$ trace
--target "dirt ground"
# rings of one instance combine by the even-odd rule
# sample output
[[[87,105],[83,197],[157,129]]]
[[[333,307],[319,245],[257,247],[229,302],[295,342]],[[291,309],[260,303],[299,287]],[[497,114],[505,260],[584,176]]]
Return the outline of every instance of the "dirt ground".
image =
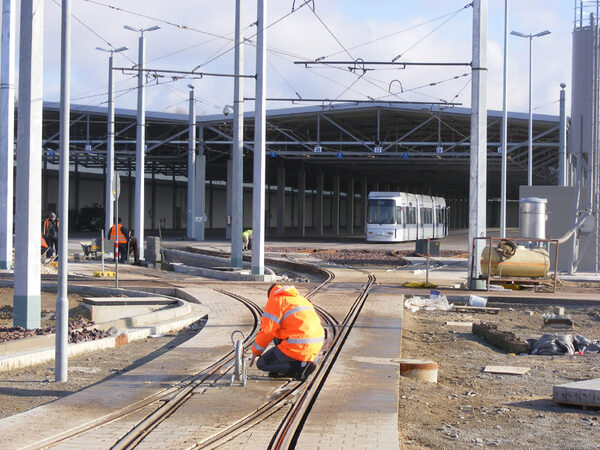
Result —
[[[571,332],[544,328],[542,314],[553,311],[551,306],[487,304],[499,307],[503,309],[498,315],[419,311],[412,313],[405,309],[403,329],[402,358],[432,360],[439,364],[438,384],[433,384],[402,377],[400,382],[399,431],[404,445],[416,448],[459,448],[472,447],[525,448],[600,448],[600,412],[571,407],[555,406],[552,401],[552,390],[554,385],[600,377],[600,354],[589,354],[581,356],[550,356],[510,355],[470,333],[470,328],[444,325],[448,321],[478,322],[483,321],[496,323],[499,329],[513,332],[522,339],[537,338],[546,333],[577,333],[591,340],[600,339],[599,308],[564,308],[572,316],[575,326]],[[530,371],[525,375],[501,375],[482,373],[486,365],[530,367]]]
[[[0,288],[0,327],[13,327],[13,288]],[[49,292],[41,292],[41,328],[55,325],[54,314],[56,304],[57,294]],[[69,304],[69,318],[75,318],[84,317],[89,318],[88,310],[80,304],[84,300],[80,295],[68,294]]]

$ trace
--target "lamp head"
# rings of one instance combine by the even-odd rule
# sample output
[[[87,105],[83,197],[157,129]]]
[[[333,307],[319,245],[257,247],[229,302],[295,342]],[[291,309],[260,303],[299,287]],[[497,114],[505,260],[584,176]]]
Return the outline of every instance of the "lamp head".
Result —
[[[514,35],[519,37],[523,37],[525,38],[529,37],[529,36],[523,33],[516,31],[511,31],[511,33],[509,34]]]
[[[137,32],[141,31],[141,30],[128,25],[124,25],[124,27],[122,28],[132,31]]]
[[[162,28],[158,25],[157,25],[150,27],[146,29],[144,29],[141,31],[148,32],[153,31],[161,29]]]
[[[117,53],[128,50],[129,48],[127,46],[123,46],[123,47],[118,48],[112,51],[115,53]]]
[[[548,30],[544,30],[544,31],[538,33],[532,36],[535,37],[539,37],[551,34],[552,33]]]

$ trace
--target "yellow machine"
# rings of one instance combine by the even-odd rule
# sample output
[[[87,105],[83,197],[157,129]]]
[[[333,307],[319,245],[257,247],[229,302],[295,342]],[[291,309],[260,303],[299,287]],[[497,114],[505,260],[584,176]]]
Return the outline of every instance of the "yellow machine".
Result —
[[[547,276],[549,271],[550,263],[548,252],[544,249],[540,248],[529,249],[523,246],[518,246],[514,242],[507,240],[501,240],[497,246],[492,248],[491,255],[491,262],[490,275],[494,276],[509,277],[530,277],[535,278]],[[485,247],[482,253],[481,260],[481,269],[483,273],[487,275],[490,255],[490,247]]]

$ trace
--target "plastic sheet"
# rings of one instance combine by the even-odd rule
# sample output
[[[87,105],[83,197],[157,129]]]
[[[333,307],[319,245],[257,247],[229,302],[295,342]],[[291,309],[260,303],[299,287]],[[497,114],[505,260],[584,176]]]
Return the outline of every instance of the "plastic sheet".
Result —
[[[449,304],[447,299],[445,295],[430,295],[430,297],[413,297],[405,299],[405,308],[413,312],[418,311],[422,309],[426,311],[433,311],[437,310],[446,311],[451,311],[455,305]]]
[[[580,335],[574,335],[569,334],[563,335],[557,335],[547,334],[536,340],[528,340],[531,344],[530,354],[535,355],[562,355],[564,354],[573,355],[577,353],[600,353],[600,341],[591,341]]]

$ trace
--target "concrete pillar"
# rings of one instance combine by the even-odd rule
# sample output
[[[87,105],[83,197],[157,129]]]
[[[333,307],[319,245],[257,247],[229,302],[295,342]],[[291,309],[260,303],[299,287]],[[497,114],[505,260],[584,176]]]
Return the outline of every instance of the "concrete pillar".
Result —
[[[187,211],[186,218],[186,235],[188,239],[195,239],[195,218],[197,214],[195,209],[196,205],[195,197],[196,193],[196,177],[195,172],[196,166],[195,162],[196,154],[196,124],[195,93],[192,85],[189,95],[189,112],[188,135],[188,168],[187,191],[187,196],[186,207]]]
[[[285,167],[282,166],[277,168],[277,180],[278,184],[277,189],[277,237],[280,238],[284,236],[285,232],[285,185],[286,171]]]
[[[486,101],[487,89],[487,46],[488,0],[474,0],[473,5],[473,50],[472,65],[471,128],[470,171],[469,209],[469,267],[473,267],[473,277],[478,277],[480,273],[480,257],[485,245],[485,240],[476,241],[475,251],[472,251],[473,237],[486,237],[487,172],[487,105]],[[531,150],[529,162],[531,168]]]
[[[151,221],[150,226],[151,224],[151,229],[156,229],[156,163],[153,163],[151,170]]]
[[[333,177],[333,185],[332,192],[333,190],[332,207],[331,206],[332,213],[332,230],[333,234],[338,235],[340,234],[340,177],[337,175]]]
[[[324,189],[324,174],[321,172],[316,174],[316,193],[314,202],[315,210],[314,219],[316,232],[318,236],[323,236],[324,210],[324,197],[323,193]]]
[[[368,183],[366,179],[363,179],[361,186],[361,224],[360,226],[361,232],[366,233],[366,223],[368,203]]]
[[[298,232],[301,238],[305,236],[305,229],[306,225],[305,212],[306,194],[305,196],[306,188],[306,173],[304,169],[298,171]]]
[[[44,0],[21,0],[20,32],[19,86],[17,146],[16,201],[15,265],[14,276],[13,325],[31,329],[40,327],[41,320],[40,269],[40,260],[41,188],[41,168],[43,89],[43,34]]]
[[[226,239],[229,240],[231,239],[231,221],[232,217],[233,183],[233,163],[231,159],[227,159],[227,171],[226,194]]]
[[[198,147],[198,154],[195,161],[196,167],[195,173],[196,177],[195,183],[196,191],[195,199],[196,204],[195,213],[196,211],[195,226],[195,238],[200,241],[205,240],[206,214],[206,158],[204,153],[203,132],[203,126],[198,129],[199,144]]]
[[[12,269],[13,243],[13,199],[14,189],[13,185],[14,157],[14,114],[15,70],[14,66],[16,33],[15,29],[16,15],[15,0],[3,0],[2,13],[1,61],[0,104],[0,209],[1,213],[0,218],[0,269]]]
[[[354,230],[354,216],[355,212],[354,197],[354,178],[350,178],[348,181],[347,192],[347,230],[349,234],[353,234]]]

